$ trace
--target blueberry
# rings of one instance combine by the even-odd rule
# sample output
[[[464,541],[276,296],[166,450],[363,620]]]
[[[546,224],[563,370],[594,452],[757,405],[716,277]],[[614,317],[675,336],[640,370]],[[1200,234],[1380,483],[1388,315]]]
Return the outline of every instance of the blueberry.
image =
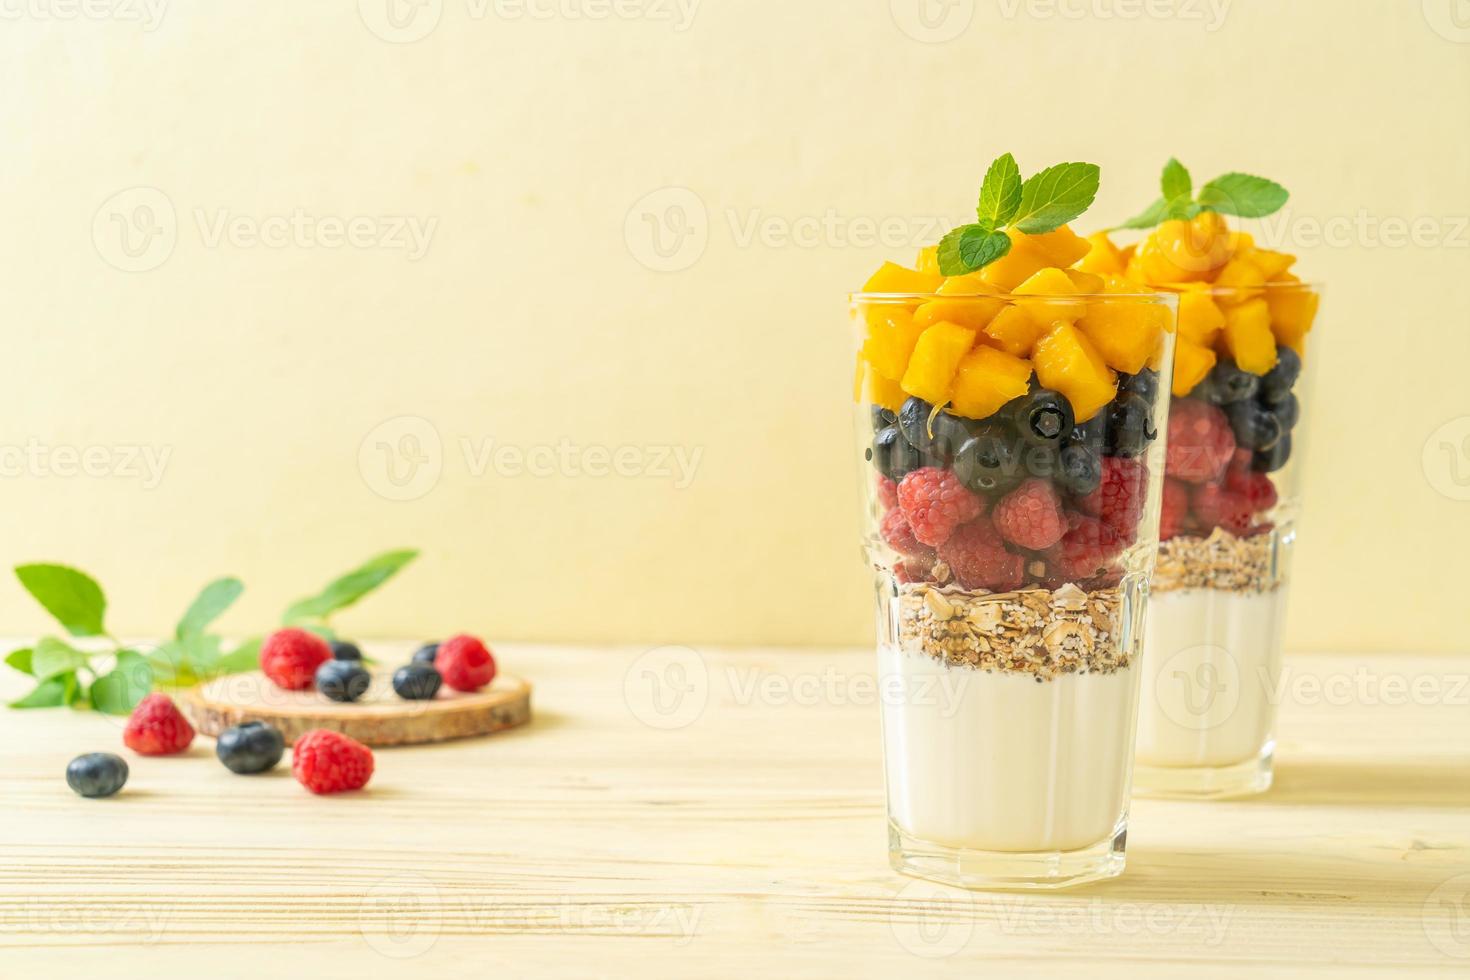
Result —
[[[883,429],[895,423],[897,419],[896,413],[880,405],[874,404],[871,408],[872,425],[875,432]]]
[[[1282,347],[1277,350],[1278,358],[1276,366],[1261,379],[1261,394],[1263,399],[1270,402],[1280,402],[1290,395],[1301,375],[1302,361],[1295,351],[1287,347]]]
[[[1004,424],[993,422],[977,428],[975,435],[960,446],[953,460],[953,471],[965,486],[975,492],[983,494],[993,494],[1015,485],[1022,475],[1020,462],[1017,457],[1015,437]]]
[[[1073,444],[1065,447],[1059,452],[1057,482],[1064,489],[1077,496],[1085,496],[1095,491],[1100,486],[1102,474],[1100,459],[1094,451],[1086,446]]]
[[[392,679],[393,688],[400,698],[407,700],[429,700],[434,698],[441,686],[442,678],[438,670],[426,663],[412,663],[397,670]]]
[[[1018,445],[1021,462],[1021,468],[1025,476],[1049,480],[1055,477],[1060,471],[1058,448],[1051,445],[1029,445],[1023,442]]]
[[[1255,400],[1232,404],[1227,412],[1238,446],[1256,451],[1267,451],[1276,446],[1285,434],[1285,430],[1280,419],[1276,415]]]
[[[356,644],[345,641],[330,641],[329,645],[334,659],[344,661],[354,661],[361,662],[363,658],[362,652]]]
[[[1132,458],[1141,455],[1147,450],[1149,443],[1158,437],[1150,403],[1137,394],[1129,393],[1120,396],[1107,411],[1107,434],[1106,443],[1109,456]]]
[[[274,768],[281,760],[285,747],[283,735],[277,728],[263,722],[255,721],[232,727],[220,734],[216,742],[216,755],[227,768],[238,774],[258,774]]]
[[[124,787],[129,775],[129,769],[125,761],[116,755],[108,753],[91,753],[78,756],[69,763],[66,770],[66,780],[71,789],[81,796],[89,798],[100,798],[112,796]]]
[[[321,665],[316,672],[315,680],[318,691],[331,700],[339,702],[355,702],[365,694],[371,682],[371,675],[357,663],[352,661],[329,660]]]
[[[1260,389],[1261,377],[1242,370],[1231,361],[1221,361],[1212,370],[1207,379],[1210,400],[1219,405],[1230,405],[1254,398]]]
[[[1292,438],[1289,434],[1280,438],[1272,449],[1255,453],[1252,462],[1252,469],[1258,472],[1270,473],[1275,472],[1284,467],[1290,458],[1292,450]]]
[[[1064,443],[1071,433],[1075,423],[1075,415],[1069,400],[1059,392],[1045,388],[1037,388],[1025,396],[1010,403],[1007,407],[1012,421],[1022,439],[1036,446],[1054,447]]]
[[[1106,443],[1108,420],[1107,413],[1100,412],[1087,422],[1076,424],[1068,440],[1069,445],[1078,445],[1086,447],[1099,454],[1103,453]]]
[[[1154,371],[1146,368],[1134,375],[1125,375],[1120,379],[1119,390],[1130,394],[1134,394],[1143,399],[1145,403],[1152,405],[1157,402],[1159,391],[1159,375]]]
[[[881,474],[896,481],[901,481],[903,477],[922,465],[922,456],[905,439],[897,425],[893,425],[876,434],[872,448],[868,452],[868,457]]]
[[[898,424],[905,438],[912,447],[923,455],[942,460],[951,460],[958,449],[970,436],[970,432],[960,419],[943,411],[935,413],[933,404],[912,396],[903,404],[898,417]]]
[[[439,642],[431,642],[420,647],[412,656],[412,662],[417,663],[426,663],[432,665],[436,659],[440,644]]]
[[[1296,427],[1300,419],[1300,404],[1298,398],[1293,394],[1288,393],[1283,400],[1267,400],[1263,402],[1264,406],[1280,420],[1283,430],[1288,432]]]

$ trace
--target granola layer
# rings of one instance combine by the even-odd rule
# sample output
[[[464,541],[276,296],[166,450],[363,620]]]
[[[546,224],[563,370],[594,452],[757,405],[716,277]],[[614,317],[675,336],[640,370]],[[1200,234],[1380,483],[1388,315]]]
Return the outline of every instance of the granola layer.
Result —
[[[977,594],[920,582],[899,585],[899,641],[901,649],[928,655],[952,665],[992,672],[1027,674],[1042,682],[1073,674],[1109,674],[1129,666],[1131,653],[1119,645],[1121,593],[1116,587],[1089,592],[1069,583],[1054,591],[1040,589],[998,594]]]
[[[1218,526],[1208,537],[1180,536],[1161,542],[1151,591],[1156,594],[1184,590],[1207,589],[1254,594],[1271,592],[1280,585],[1279,579],[1275,572],[1273,534],[1239,537]]]

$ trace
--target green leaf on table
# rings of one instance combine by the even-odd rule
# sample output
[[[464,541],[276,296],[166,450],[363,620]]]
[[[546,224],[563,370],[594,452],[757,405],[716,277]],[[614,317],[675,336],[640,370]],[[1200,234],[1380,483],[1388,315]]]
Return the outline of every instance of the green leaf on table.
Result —
[[[983,181],[977,212],[980,224],[992,230],[1000,228],[1011,221],[1021,206],[1023,186],[1018,165],[1011,153],[1006,153],[994,161],[988,169]]]
[[[29,693],[20,699],[10,702],[10,708],[23,709],[58,707],[72,703],[78,690],[78,683],[75,673],[69,672],[50,677],[42,681]]]
[[[5,659],[5,663],[20,672],[33,676],[32,662],[33,652],[32,648],[21,648],[10,653]]]
[[[192,634],[176,642],[177,648],[184,664],[196,677],[205,678],[213,676],[217,673],[222,647],[222,641],[220,637],[208,634]]]
[[[73,636],[95,636],[104,633],[103,620],[106,602],[103,592],[97,582],[84,573],[66,566],[50,564],[30,564],[15,567],[15,574],[27,591]]]
[[[379,555],[330,583],[318,594],[293,604],[284,615],[286,625],[298,625],[324,617],[352,605],[385,583],[419,554],[417,550],[396,550]]]
[[[259,669],[259,657],[262,640],[258,637],[244,641],[232,651],[222,656],[218,662],[217,669],[218,674],[225,675],[247,672]]]
[[[195,599],[177,625],[175,635],[180,640],[202,633],[206,627],[221,615],[236,601],[243,591],[243,583],[236,578],[228,577],[219,579],[207,585]]]
[[[1173,202],[1180,198],[1189,199],[1193,195],[1192,179],[1187,169],[1175,158],[1170,158],[1163,170],[1161,179],[1162,195],[1165,200]]]
[[[202,679],[196,676],[186,660],[183,650],[175,640],[161,645],[145,654],[157,684],[179,687],[189,686]]]
[[[40,681],[69,672],[74,672],[88,663],[87,655],[73,648],[63,641],[50,637],[45,637],[36,644],[32,652],[30,673]]]
[[[1040,234],[1052,231],[1081,215],[1094,201],[1100,183],[1100,168],[1093,164],[1074,162],[1060,164],[1041,171],[1024,182],[1020,206],[1013,220],[1014,227],[1027,234]]]
[[[1240,217],[1257,218],[1270,215],[1284,206],[1289,197],[1289,192],[1279,184],[1264,178],[1233,171],[1213,180],[1201,187],[1198,197],[1198,202],[1202,208]]]
[[[1009,251],[1011,244],[1009,237],[1003,232],[992,230],[982,225],[972,224],[956,229],[945,236],[938,248],[938,257],[941,273],[946,276],[964,275],[973,272],[1002,257]]]
[[[118,653],[114,669],[98,678],[91,686],[90,699],[92,706],[99,711],[109,714],[120,715],[128,714],[153,688],[154,676],[148,661],[139,653],[124,650]]]
[[[1109,230],[1132,229],[1150,229],[1169,219],[1170,203],[1162,197],[1155,201],[1141,213],[1114,227]]]

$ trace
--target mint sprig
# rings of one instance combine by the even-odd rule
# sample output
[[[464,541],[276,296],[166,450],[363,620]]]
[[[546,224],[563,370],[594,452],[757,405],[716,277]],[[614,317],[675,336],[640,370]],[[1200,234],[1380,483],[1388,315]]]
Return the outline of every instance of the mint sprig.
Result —
[[[1150,229],[1168,220],[1191,219],[1202,211],[1210,211],[1247,218],[1265,217],[1281,209],[1289,199],[1289,192],[1282,186],[1265,178],[1238,172],[1227,173],[1203,185],[1196,196],[1193,192],[1192,183],[1188,170],[1176,159],[1172,158],[1165,165],[1161,178],[1161,196],[1146,209],[1113,229]]]
[[[1007,152],[991,164],[984,177],[977,208],[977,222],[954,229],[941,240],[938,250],[940,272],[947,277],[972,273],[1007,255],[1012,243],[1004,228],[1011,227],[1026,234],[1042,234],[1052,231],[1077,218],[1093,203],[1099,186],[1100,170],[1096,165],[1085,163],[1064,163],[1046,169],[1023,181],[1015,158]]]

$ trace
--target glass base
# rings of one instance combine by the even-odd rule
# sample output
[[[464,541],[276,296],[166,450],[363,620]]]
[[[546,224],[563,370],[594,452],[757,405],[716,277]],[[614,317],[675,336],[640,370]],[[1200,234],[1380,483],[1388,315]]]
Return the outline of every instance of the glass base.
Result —
[[[1083,849],[1069,851],[1001,852],[958,848],[919,839],[908,834],[890,820],[889,827],[889,856],[891,868],[902,874],[968,889],[987,890],[1055,890],[1113,878],[1121,874],[1125,866],[1126,821],[1121,822],[1110,837]]]
[[[1258,757],[1228,766],[1214,767],[1155,767],[1136,762],[1134,773],[1134,795],[1153,798],[1201,800],[1235,798],[1261,794],[1270,789],[1273,779],[1274,744],[1266,747]]]

